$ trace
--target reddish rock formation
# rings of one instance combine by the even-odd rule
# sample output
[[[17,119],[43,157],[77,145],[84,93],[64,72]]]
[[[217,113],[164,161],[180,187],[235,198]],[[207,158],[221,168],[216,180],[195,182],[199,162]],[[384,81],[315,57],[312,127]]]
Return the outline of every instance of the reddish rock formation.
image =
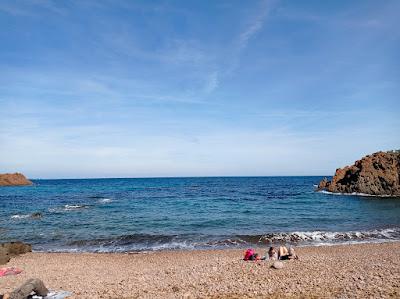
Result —
[[[355,162],[354,165],[337,169],[332,181],[328,181],[325,177],[319,184],[317,190],[324,190],[336,193],[363,193],[373,195],[400,196],[400,151],[392,151],[390,152],[378,152],[367,156]]]
[[[8,263],[8,262],[12,257],[32,251],[32,248],[30,244],[22,243],[24,242],[16,242],[0,243],[0,265]]]
[[[0,186],[15,186],[32,185],[32,182],[27,179],[23,174],[19,173],[10,174],[6,173],[8,174],[0,174]]]

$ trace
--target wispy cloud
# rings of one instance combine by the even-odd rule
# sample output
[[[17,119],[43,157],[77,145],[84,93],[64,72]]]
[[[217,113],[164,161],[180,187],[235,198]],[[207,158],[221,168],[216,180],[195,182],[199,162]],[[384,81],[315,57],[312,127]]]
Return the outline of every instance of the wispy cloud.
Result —
[[[239,51],[241,51],[245,49],[248,44],[250,39],[261,30],[266,19],[271,8],[271,1],[267,0],[265,0],[261,2],[260,7],[257,13],[253,16],[251,18],[249,25],[240,33],[238,38],[237,41],[237,46]]]
[[[40,16],[44,9],[53,13],[64,15],[67,11],[57,4],[57,1],[45,0],[36,0],[14,1],[5,0],[0,2],[0,11],[4,12],[13,16],[21,16],[21,17],[25,16],[36,17]]]
[[[16,4],[12,2],[2,1],[4,2],[0,2],[0,12],[6,13],[11,15],[14,16],[31,16],[35,15],[31,10],[20,6],[21,5],[16,5]]]
[[[117,102],[121,104],[125,103],[146,105],[147,104],[185,104],[189,105],[194,104],[207,104],[200,95],[205,92],[202,88],[200,93],[196,90],[170,90],[167,82],[162,82],[155,80],[148,80],[121,74],[118,72],[105,75],[83,70],[79,72],[60,69],[56,71],[14,68],[6,68],[5,72],[9,76],[0,76],[0,100],[9,98],[7,94],[12,95],[13,101],[25,98],[42,102],[51,99],[58,99],[62,102],[67,98],[69,102],[78,101],[82,104],[95,102],[100,105],[105,105]],[[205,88],[211,91],[218,85],[217,78],[212,73],[210,78],[206,72],[204,76],[206,84]],[[199,85],[205,82],[199,79]]]
[[[238,67],[240,62],[240,57],[241,53],[245,50],[249,43],[252,38],[262,29],[264,24],[273,5],[273,2],[269,0],[263,0],[259,5],[256,13],[250,17],[246,27],[242,30],[234,41],[233,49],[230,63],[228,68],[225,72],[229,75],[233,73]]]
[[[332,28],[350,28],[358,30],[373,29],[382,29],[398,23],[399,22],[398,13],[400,6],[398,1],[387,1],[381,3],[377,8],[372,10],[363,8],[361,4],[356,10],[353,6],[345,6],[340,9],[334,10],[327,14],[311,8],[307,9],[301,6],[298,6],[294,8],[289,5],[282,5],[277,8],[273,17],[274,19],[278,20],[316,23],[320,26],[328,26]]]

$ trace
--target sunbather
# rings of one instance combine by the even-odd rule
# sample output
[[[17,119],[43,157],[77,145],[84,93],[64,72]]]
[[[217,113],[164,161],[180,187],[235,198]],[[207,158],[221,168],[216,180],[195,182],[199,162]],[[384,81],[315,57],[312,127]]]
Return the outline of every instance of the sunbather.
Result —
[[[285,247],[287,246],[280,246],[278,250],[278,259],[280,260],[287,259],[284,257],[287,257],[289,253],[287,248]]]
[[[298,257],[293,247],[291,246],[289,249],[289,250],[284,246],[280,246],[278,252],[278,256],[279,260],[285,260],[294,259],[298,259]]]
[[[268,252],[268,256],[269,260],[277,260],[278,258],[278,254],[275,248],[276,247],[270,247]]]
[[[252,249],[247,249],[244,255],[244,260],[247,261],[255,261],[264,260],[267,258],[265,257],[260,257],[258,253],[254,253],[256,252]]]
[[[48,293],[48,290],[40,279],[30,279],[27,281],[22,285],[10,293],[7,293],[3,295],[0,295],[0,299],[26,299],[33,293],[36,295],[45,297]]]

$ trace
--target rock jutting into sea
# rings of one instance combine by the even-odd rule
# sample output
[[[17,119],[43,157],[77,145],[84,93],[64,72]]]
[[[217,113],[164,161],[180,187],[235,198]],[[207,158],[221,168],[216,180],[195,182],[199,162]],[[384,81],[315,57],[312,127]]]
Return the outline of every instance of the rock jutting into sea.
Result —
[[[22,174],[21,173],[17,173],[9,174],[11,173],[8,173],[4,174],[0,174],[0,186],[19,186],[32,185],[33,183],[29,180]]]
[[[359,193],[377,196],[400,196],[400,151],[391,151],[387,152],[378,152],[371,155],[368,155],[357,161],[351,166],[337,169],[331,181],[325,178],[319,183],[317,190],[319,191],[323,190],[334,193]]]
[[[11,257],[12,257],[32,251],[32,248],[30,244],[28,244],[21,242],[9,242],[5,243],[0,243],[0,265],[5,264],[9,261]]]

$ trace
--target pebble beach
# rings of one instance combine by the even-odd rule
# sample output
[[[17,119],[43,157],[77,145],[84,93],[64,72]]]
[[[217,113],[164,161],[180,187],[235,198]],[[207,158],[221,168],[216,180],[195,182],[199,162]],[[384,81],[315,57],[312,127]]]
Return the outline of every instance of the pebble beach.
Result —
[[[284,265],[282,269],[271,269],[272,261],[246,262],[242,260],[243,250],[233,249],[221,250],[163,251],[144,253],[44,253],[34,252],[15,257],[6,265],[20,267],[24,271],[20,275],[0,277],[0,290],[3,292],[11,290],[30,278],[41,278],[49,289],[70,291],[74,294],[69,298],[220,298],[400,298],[400,242],[389,243],[305,247],[296,249],[301,259],[293,261],[283,261]],[[267,248],[256,248],[257,252],[264,254]]]

